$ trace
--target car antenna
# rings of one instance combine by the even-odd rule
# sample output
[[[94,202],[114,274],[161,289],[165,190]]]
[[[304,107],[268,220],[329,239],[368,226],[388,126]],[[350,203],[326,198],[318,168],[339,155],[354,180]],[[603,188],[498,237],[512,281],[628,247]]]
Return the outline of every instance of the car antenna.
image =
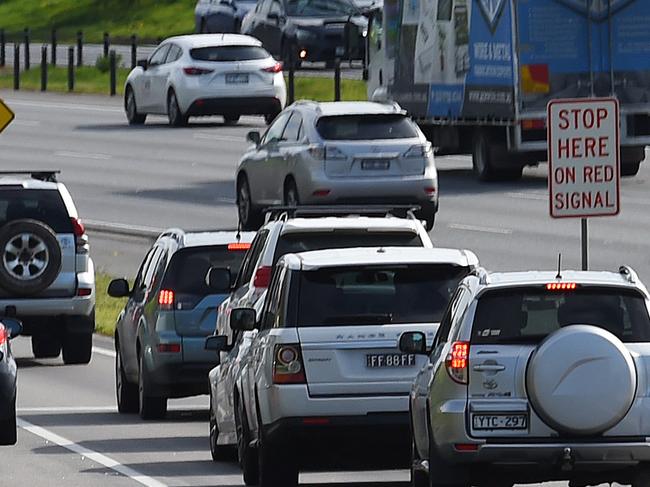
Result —
[[[556,279],[562,279],[561,270],[561,263],[562,255],[563,254],[559,253],[558,258],[558,272],[556,276]]]

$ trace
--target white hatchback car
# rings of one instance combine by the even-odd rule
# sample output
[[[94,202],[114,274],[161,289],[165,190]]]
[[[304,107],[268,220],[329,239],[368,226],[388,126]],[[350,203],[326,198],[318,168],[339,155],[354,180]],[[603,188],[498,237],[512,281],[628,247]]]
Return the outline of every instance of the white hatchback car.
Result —
[[[190,116],[203,116],[222,115],[227,123],[236,123],[241,115],[263,115],[269,124],[286,105],[286,87],[282,71],[282,64],[274,59],[261,45],[258,40],[248,36],[233,34],[196,34],[169,38],[160,45],[148,60],[139,61],[128,77],[125,86],[125,110],[130,125],[143,124],[148,114],[166,114],[172,126],[182,126],[186,124]]]

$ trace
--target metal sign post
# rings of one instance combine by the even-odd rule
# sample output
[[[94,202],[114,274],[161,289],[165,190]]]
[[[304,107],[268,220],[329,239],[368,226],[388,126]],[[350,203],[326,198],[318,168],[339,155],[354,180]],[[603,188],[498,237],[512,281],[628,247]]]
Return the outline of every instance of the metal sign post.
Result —
[[[588,218],[619,215],[620,209],[620,139],[619,104],[615,98],[591,98],[583,99],[552,100],[547,107],[548,114],[549,198],[550,214],[552,218],[581,218],[581,232],[582,268],[587,271],[589,267],[588,227]]]

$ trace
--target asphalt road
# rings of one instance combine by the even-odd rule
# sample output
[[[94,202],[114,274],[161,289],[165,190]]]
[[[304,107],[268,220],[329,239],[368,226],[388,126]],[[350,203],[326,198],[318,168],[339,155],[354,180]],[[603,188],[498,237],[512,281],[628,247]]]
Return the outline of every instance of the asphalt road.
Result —
[[[161,117],[140,128],[127,127],[119,100],[105,98],[1,92],[0,96],[18,113],[15,123],[0,137],[0,169],[62,169],[61,178],[72,192],[83,218],[91,221],[160,228],[177,225],[188,229],[234,228],[235,218],[233,177],[237,161],[246,146],[244,135],[250,129],[264,130],[261,118],[246,118],[236,127],[223,126],[219,119],[198,121],[183,129],[169,129]],[[100,350],[89,367],[61,367],[59,361],[32,361],[27,341],[19,339],[16,347],[20,361],[20,416],[23,421],[19,446],[3,450],[2,485],[53,485],[80,486],[162,485],[173,486],[242,485],[235,463],[212,464],[208,459],[206,397],[176,402],[170,419],[157,423],[143,423],[132,417],[118,416],[114,411],[111,342],[99,341]],[[563,253],[564,268],[576,268],[580,266],[579,221],[552,221],[548,215],[545,166],[527,170],[522,182],[480,185],[472,176],[468,158],[439,158],[441,208],[432,237],[438,245],[473,249],[488,269],[555,269],[558,251]],[[638,177],[622,181],[622,214],[617,217],[590,221],[592,269],[616,269],[623,263],[635,266],[642,278],[650,279],[650,263],[647,251],[650,198],[647,191],[650,166],[645,166]],[[92,233],[93,256],[100,268],[116,275],[133,275],[147,246],[147,240]],[[383,487],[404,485],[405,472],[307,475],[303,480],[309,484]]]

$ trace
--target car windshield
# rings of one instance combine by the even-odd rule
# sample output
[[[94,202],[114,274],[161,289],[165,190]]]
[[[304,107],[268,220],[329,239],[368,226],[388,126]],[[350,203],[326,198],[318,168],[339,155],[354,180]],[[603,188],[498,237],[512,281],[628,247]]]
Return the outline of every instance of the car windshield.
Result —
[[[352,3],[344,0],[289,0],[287,3],[287,15],[292,16],[316,17],[337,16],[347,16],[359,14],[357,10]]]
[[[316,126],[319,135],[326,140],[366,140],[389,139],[416,138],[419,134],[416,126],[407,116],[396,114],[389,114],[385,115],[352,115],[328,116],[320,118]]]
[[[449,265],[419,265],[366,266],[330,268],[300,273],[299,300],[297,315],[297,322],[299,327],[328,326],[345,326],[399,323],[439,323],[450,297],[460,281],[468,273],[466,268]]]
[[[322,233],[318,232],[284,234],[279,238],[273,261],[274,266],[280,258],[286,254],[317,250],[362,247],[402,247],[406,246],[417,247],[424,246],[420,237],[416,232],[389,232],[381,233],[362,231],[354,232],[348,231]]]
[[[565,292],[551,291],[537,287],[490,291],[479,298],[473,325],[472,342],[482,344],[537,343],[553,332],[565,326],[576,324],[594,325],[609,331],[625,342],[643,342],[650,341],[650,320],[644,298],[638,291],[618,288],[599,288],[587,287]]]
[[[39,190],[9,189],[0,188],[0,226],[12,221],[26,219],[31,219],[43,222],[50,226],[55,233],[73,233],[71,220],[61,196],[57,190]]]
[[[189,51],[192,59],[199,61],[218,62],[226,62],[245,61],[266,59],[271,56],[264,48],[256,46],[216,46],[210,47],[196,48]]]

